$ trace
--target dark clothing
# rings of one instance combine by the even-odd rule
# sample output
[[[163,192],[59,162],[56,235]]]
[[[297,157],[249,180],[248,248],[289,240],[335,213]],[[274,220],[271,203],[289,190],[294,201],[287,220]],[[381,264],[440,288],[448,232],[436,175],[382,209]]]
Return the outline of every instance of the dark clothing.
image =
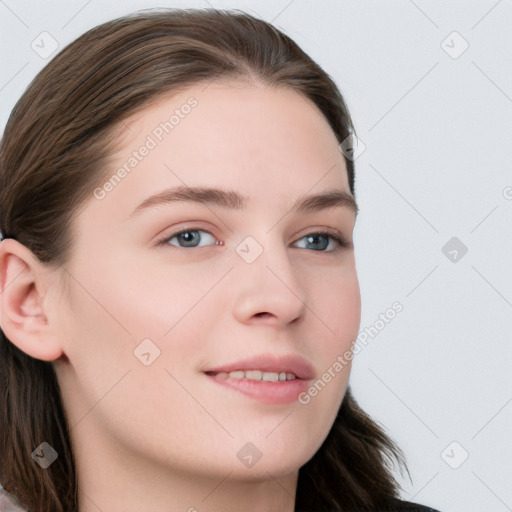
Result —
[[[427,506],[411,502],[398,499],[395,499],[392,505],[384,509],[379,509],[379,512],[441,512],[436,509],[431,508]],[[310,510],[307,512],[326,512],[323,508],[322,511],[316,510]],[[362,511],[354,509],[346,512],[360,512]]]
[[[438,510],[419,504],[401,500],[397,500],[397,503],[395,508],[389,510],[389,512],[439,512]]]

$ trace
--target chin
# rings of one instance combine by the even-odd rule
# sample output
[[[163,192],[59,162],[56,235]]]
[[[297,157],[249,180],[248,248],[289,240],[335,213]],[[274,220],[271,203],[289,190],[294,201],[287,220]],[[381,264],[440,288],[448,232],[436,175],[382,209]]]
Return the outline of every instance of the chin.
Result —
[[[239,465],[235,465],[235,470],[232,476],[236,474],[235,478],[239,478],[244,481],[267,481],[270,477],[273,479],[280,479],[296,475],[301,467],[315,454],[312,450],[305,453],[297,453],[296,448],[292,446],[284,453],[280,450],[275,450],[271,453],[262,452],[259,460],[250,465],[244,466],[244,462]]]

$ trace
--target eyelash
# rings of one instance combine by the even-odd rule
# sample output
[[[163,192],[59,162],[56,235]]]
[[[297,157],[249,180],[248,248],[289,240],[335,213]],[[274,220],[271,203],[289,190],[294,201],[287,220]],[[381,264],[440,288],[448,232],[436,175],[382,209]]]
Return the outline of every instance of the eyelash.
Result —
[[[339,235],[337,233],[325,230],[310,232],[299,239],[300,240],[309,236],[316,235],[325,236],[334,240],[338,247],[336,249],[319,251],[311,250],[314,252],[334,253],[338,250],[351,247],[352,244],[348,242]],[[206,230],[199,228],[192,227],[186,228],[165,237],[156,243],[157,246],[168,246],[174,249],[195,249],[199,247],[179,247],[167,243],[173,238],[185,233],[197,231],[208,233],[213,236],[211,233]]]

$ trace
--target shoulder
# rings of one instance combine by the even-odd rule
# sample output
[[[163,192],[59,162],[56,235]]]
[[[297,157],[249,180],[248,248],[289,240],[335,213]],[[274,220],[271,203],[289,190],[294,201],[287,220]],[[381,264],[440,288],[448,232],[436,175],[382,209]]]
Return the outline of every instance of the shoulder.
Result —
[[[407,501],[396,499],[391,507],[384,512],[441,512],[428,506],[427,506]]]

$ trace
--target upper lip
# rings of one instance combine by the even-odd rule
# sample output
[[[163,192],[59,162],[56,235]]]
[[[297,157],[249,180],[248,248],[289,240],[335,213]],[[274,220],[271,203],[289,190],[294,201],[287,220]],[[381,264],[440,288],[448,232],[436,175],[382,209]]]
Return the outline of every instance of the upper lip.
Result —
[[[266,372],[280,373],[284,372],[289,373],[293,373],[297,378],[308,380],[314,378],[314,370],[312,365],[304,358],[300,356],[291,354],[282,356],[270,355],[260,355],[245,359],[206,370],[205,373],[218,373],[235,371],[240,370],[244,371],[253,370],[260,370]]]

